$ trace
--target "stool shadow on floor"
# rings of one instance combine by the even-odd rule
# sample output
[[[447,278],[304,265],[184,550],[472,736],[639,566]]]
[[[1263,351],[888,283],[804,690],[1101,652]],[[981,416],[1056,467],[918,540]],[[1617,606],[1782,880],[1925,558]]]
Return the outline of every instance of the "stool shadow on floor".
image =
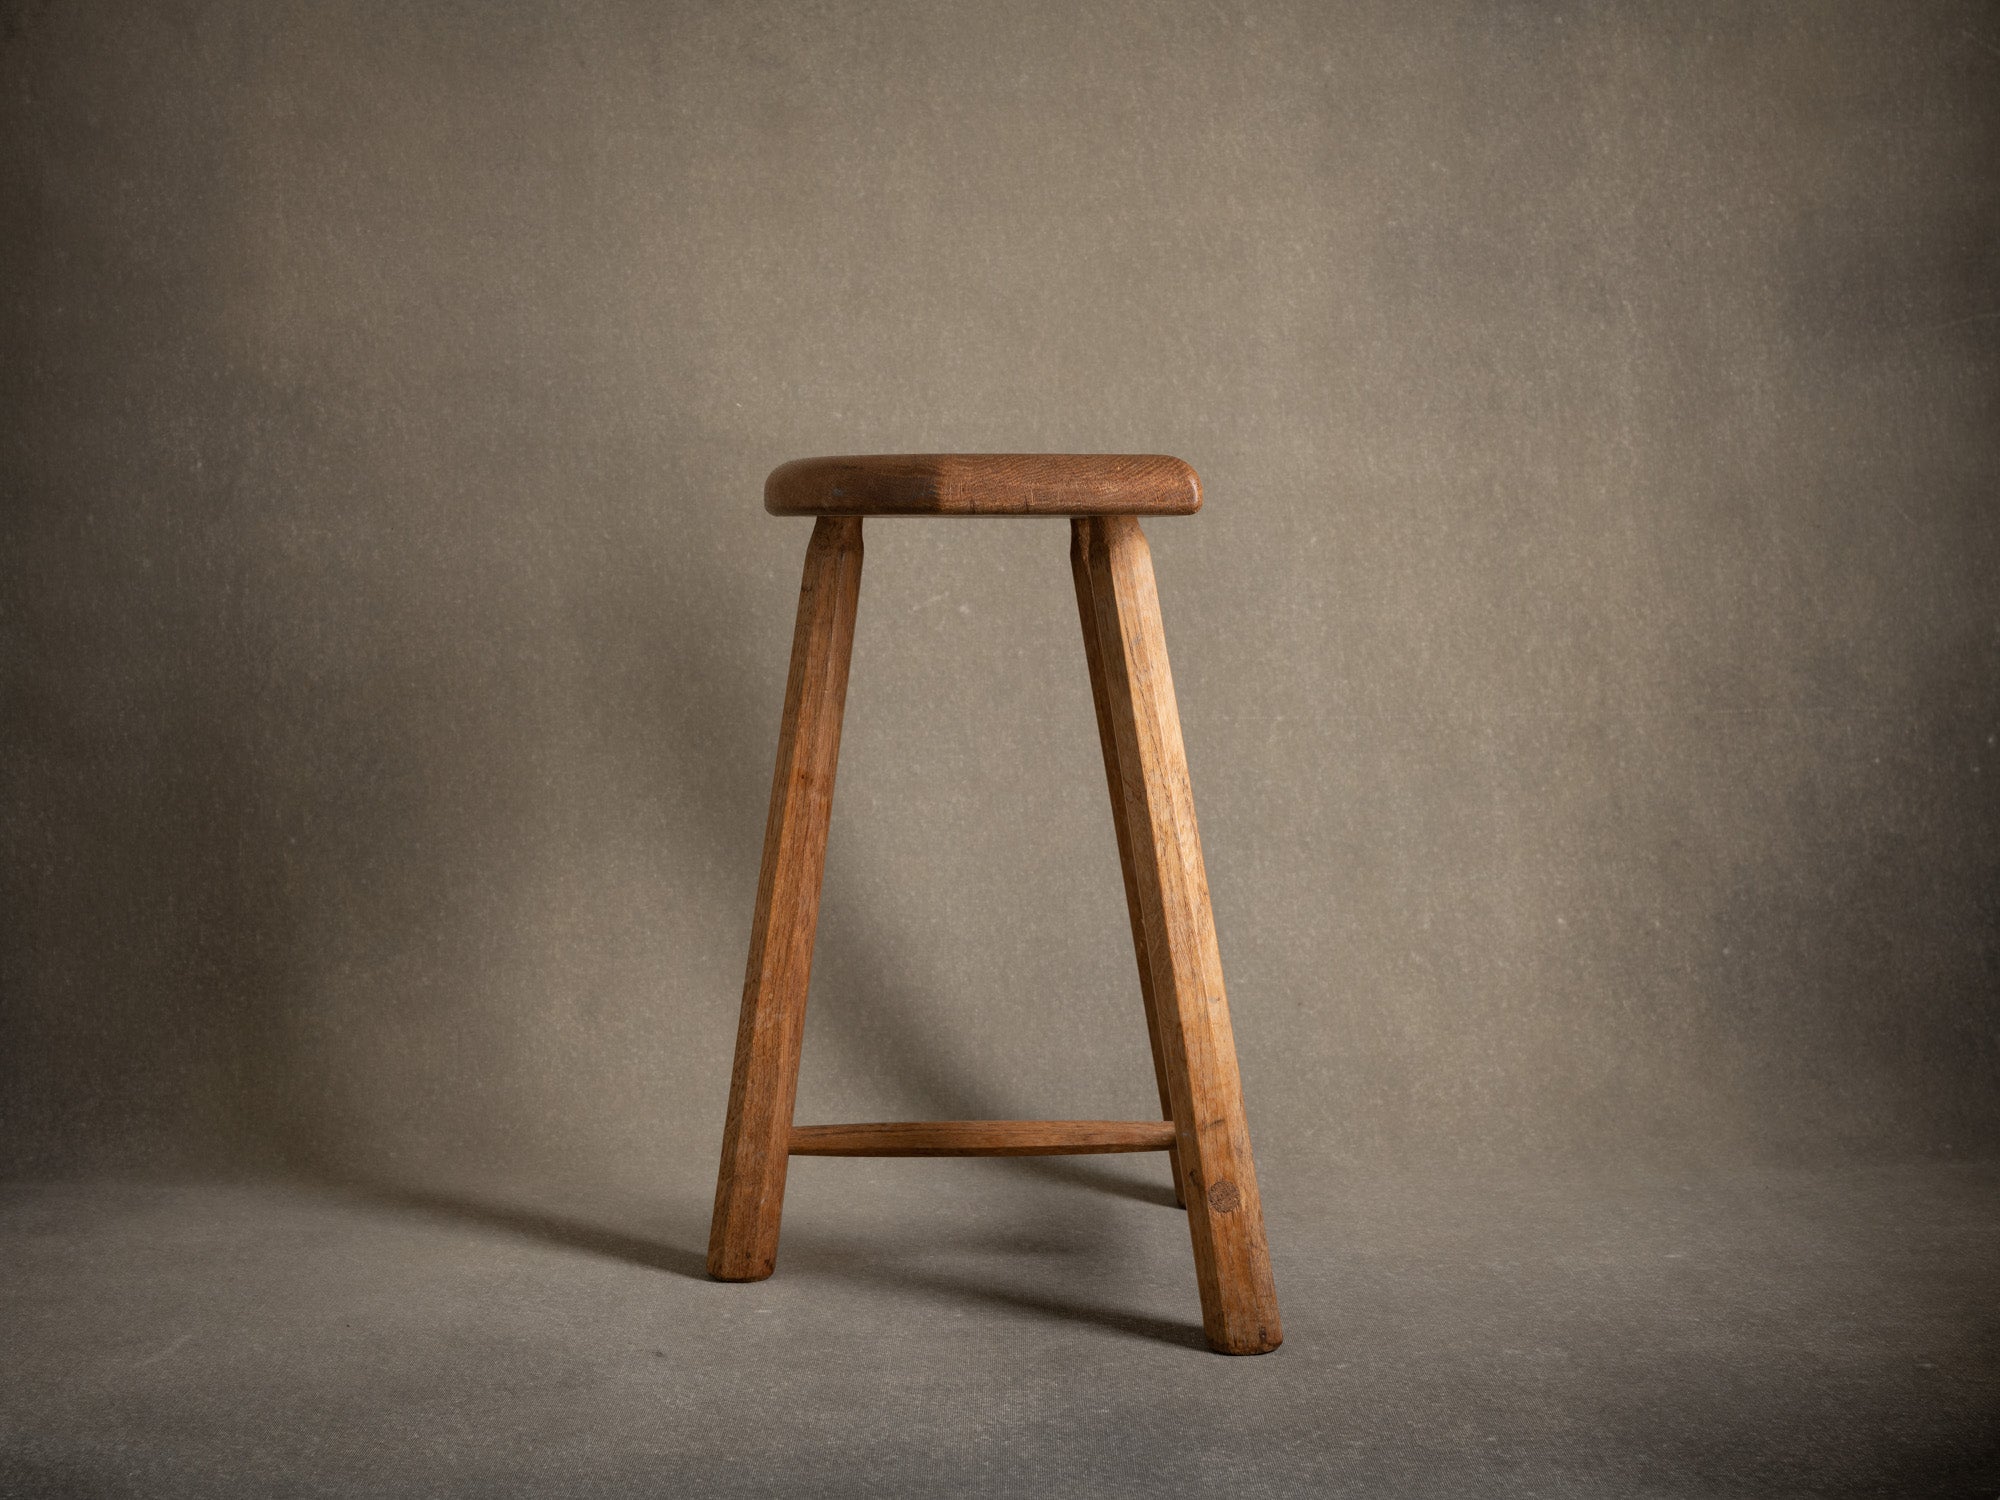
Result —
[[[944,1271],[918,1264],[907,1248],[891,1249],[878,1242],[835,1240],[808,1232],[788,1232],[785,1263],[778,1275],[793,1274],[805,1281],[828,1280],[862,1287],[879,1286],[892,1289],[896,1296],[1001,1311],[1074,1326],[1081,1325],[1187,1349],[1204,1350],[1207,1344],[1199,1320],[1184,1321],[1114,1308],[1043,1289],[1001,1284],[977,1274]],[[1066,1254],[1070,1248],[1059,1244],[1010,1242],[1001,1247],[1008,1253]]]
[[[550,1210],[516,1198],[429,1184],[398,1183],[347,1172],[323,1171],[312,1175],[313,1186],[368,1205],[481,1228],[498,1230],[559,1249],[575,1251],[706,1282],[704,1254],[690,1229],[662,1238],[571,1214]]]
[[[1013,1261],[1100,1253],[1095,1243],[1056,1236],[988,1236],[887,1246],[875,1240],[835,1236],[804,1226],[787,1230],[779,1277],[802,1282],[831,1281],[862,1289],[892,1289],[897,1295],[1098,1328],[1151,1341],[1200,1350],[1205,1345],[1200,1322],[1162,1318],[1005,1282],[991,1275],[943,1270],[922,1263],[927,1250],[969,1251],[982,1255],[992,1268],[1001,1256]],[[533,1202],[533,1194],[392,1181],[351,1171],[326,1168],[304,1178],[315,1188],[370,1208],[502,1233],[559,1250],[583,1254],[715,1287],[704,1266],[707,1205],[682,1204],[671,1212],[646,1211],[644,1227],[616,1222],[632,1216],[611,1208],[596,1212],[552,1209]],[[1143,1194],[1146,1186],[1083,1173],[1078,1185]],[[1160,1188],[1158,1200],[1171,1206],[1171,1189]]]

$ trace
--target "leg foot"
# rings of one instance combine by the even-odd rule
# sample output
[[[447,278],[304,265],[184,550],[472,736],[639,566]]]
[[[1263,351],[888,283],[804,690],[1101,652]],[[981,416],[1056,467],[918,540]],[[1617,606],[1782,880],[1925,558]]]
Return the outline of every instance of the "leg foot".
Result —
[[[1161,1059],[1167,1079],[1207,1339],[1220,1352],[1250,1354],[1274,1349],[1282,1336],[1213,920],[1149,549],[1135,518],[1117,515],[1074,522],[1089,575],[1107,701],[1125,800],[1132,864],[1155,995]]]

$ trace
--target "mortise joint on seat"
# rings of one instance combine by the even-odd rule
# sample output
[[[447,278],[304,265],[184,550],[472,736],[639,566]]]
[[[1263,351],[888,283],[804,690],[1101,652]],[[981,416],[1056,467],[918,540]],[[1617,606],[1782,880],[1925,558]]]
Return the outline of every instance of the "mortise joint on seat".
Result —
[[[767,476],[765,509],[775,515],[856,516],[1019,516],[1188,515],[1199,510],[1203,498],[1196,471],[1177,457],[1141,454],[910,454],[808,458],[786,463]]]

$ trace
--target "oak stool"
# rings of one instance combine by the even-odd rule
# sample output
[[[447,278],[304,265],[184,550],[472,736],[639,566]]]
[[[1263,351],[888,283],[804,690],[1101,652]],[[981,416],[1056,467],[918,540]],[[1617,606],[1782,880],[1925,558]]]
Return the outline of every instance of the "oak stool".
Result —
[[[764,1279],[774,1270],[789,1155],[920,1156],[1076,1154],[1166,1150],[1180,1203],[1187,1211],[1207,1342],[1219,1352],[1254,1355],[1277,1347],[1282,1337],[1215,933],[1150,554],[1138,517],[1194,514],[1202,504],[1198,477],[1184,461],[1159,455],[988,454],[811,458],[784,464],[767,477],[764,506],[772,515],[817,517],[805,561],[756,901],[707,1263],[711,1276],[732,1282]],[[1071,519],[1071,562],[1163,1120],[1157,1121],[966,1121],[795,1126],[793,1120],[805,1010],[863,554],[863,516],[1062,516]]]

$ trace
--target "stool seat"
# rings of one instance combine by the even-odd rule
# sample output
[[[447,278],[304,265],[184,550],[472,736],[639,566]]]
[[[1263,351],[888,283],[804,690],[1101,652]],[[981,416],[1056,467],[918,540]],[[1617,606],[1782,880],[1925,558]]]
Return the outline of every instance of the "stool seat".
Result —
[[[786,463],[767,476],[764,507],[774,515],[853,516],[1043,516],[1188,515],[1201,508],[1201,488],[1194,469],[1180,459],[1161,455],[1098,454],[914,454],[807,458]]]

